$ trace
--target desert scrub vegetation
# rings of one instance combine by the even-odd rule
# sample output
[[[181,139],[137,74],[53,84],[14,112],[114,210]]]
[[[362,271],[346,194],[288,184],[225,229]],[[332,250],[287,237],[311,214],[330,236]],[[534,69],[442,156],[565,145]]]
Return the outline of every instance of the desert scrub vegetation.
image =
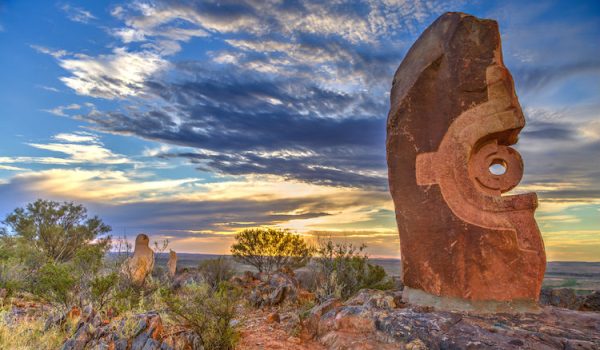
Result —
[[[322,301],[332,297],[346,299],[357,293],[361,289],[365,288],[385,290],[393,288],[393,282],[387,275],[384,269],[380,266],[369,263],[368,255],[365,253],[366,245],[355,246],[349,243],[335,243],[330,240],[325,241],[320,241],[316,251],[316,257],[311,265],[316,280],[315,287],[315,292],[317,299]]]
[[[217,258],[213,259],[206,260],[200,263],[198,269],[201,276],[205,283],[206,283],[213,289],[217,289],[219,286],[228,281],[235,275],[235,270],[231,260],[226,257],[221,256]]]
[[[0,315],[0,349],[23,350],[52,350],[59,349],[67,336],[67,332],[63,328],[57,327],[46,330],[44,328],[44,321],[40,319],[34,320],[20,321],[12,325],[7,324],[4,311]]]
[[[291,268],[298,268],[306,265],[312,255],[312,250],[306,243],[301,236],[284,229],[266,228],[260,228],[244,229],[235,235],[235,242],[231,248],[231,252],[233,256],[237,261],[253,266],[260,272],[270,273],[284,267]]]
[[[88,218],[87,211],[83,206],[68,202],[61,203],[39,199],[23,208],[18,208],[8,215],[3,222],[4,226],[0,232],[0,288],[4,288],[11,294],[16,291],[25,291],[30,292],[49,303],[66,308],[71,305],[90,299],[89,282],[97,275],[103,264],[103,259],[110,246],[111,238],[106,235],[110,230],[110,226],[106,225],[97,217]]]
[[[240,291],[226,283],[222,283],[214,290],[208,283],[192,283],[184,285],[177,293],[170,289],[161,289],[162,299],[166,306],[168,312],[177,323],[187,326],[200,337],[203,348],[207,350],[233,350],[240,336],[232,324],[236,313],[236,307],[239,301]]]
[[[4,232],[6,237],[10,236],[15,240],[14,244],[24,249],[30,249],[39,250],[50,262],[66,262],[71,260],[79,250],[90,245],[93,240],[98,239],[96,246],[101,247],[108,247],[110,243],[110,237],[100,238],[100,236],[111,231],[110,226],[106,225],[97,217],[88,218],[87,209],[82,206],[69,202],[61,203],[39,199],[23,208],[18,208],[8,215],[3,223],[9,228]],[[12,233],[11,236],[5,233]]]

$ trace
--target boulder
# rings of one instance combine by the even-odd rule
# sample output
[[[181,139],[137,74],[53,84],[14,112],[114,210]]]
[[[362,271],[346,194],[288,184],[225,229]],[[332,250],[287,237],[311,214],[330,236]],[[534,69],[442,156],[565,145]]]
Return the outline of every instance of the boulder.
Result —
[[[512,76],[503,63],[500,36],[497,22],[462,13],[445,13],[426,29],[410,49],[395,74],[390,95],[391,102],[387,122],[387,157],[389,186],[394,203],[400,237],[405,301],[438,308],[495,312],[532,310],[536,308],[546,264],[543,241],[534,217],[538,197],[532,193],[501,195],[517,186],[523,174],[523,162],[518,152],[510,146],[515,144],[525,121],[514,87]],[[489,167],[501,167],[504,173],[492,171]]]
[[[583,302],[583,298],[579,297],[573,289],[567,288],[543,288],[540,294],[540,299],[539,301],[541,305],[548,305],[570,309],[574,310],[578,310]]]
[[[201,282],[203,278],[197,268],[181,268],[178,272],[174,277],[172,281],[173,288],[177,289],[182,287],[187,284],[193,284]]]
[[[596,291],[584,297],[582,303],[580,307],[580,310],[585,311],[593,311],[600,312],[600,291]]]
[[[299,286],[297,281],[294,277],[284,273],[279,272],[272,274],[256,274],[255,279],[261,282],[254,286],[249,296],[249,300],[252,305],[256,307],[279,305],[285,301],[292,302],[296,302],[298,299]],[[253,282],[248,281],[248,284],[252,284]]]
[[[136,285],[143,285],[146,278],[152,271],[154,267],[154,252],[149,246],[149,237],[144,234],[139,234],[136,238],[134,252],[133,256],[125,261],[122,271],[125,275],[127,275],[132,283]]]

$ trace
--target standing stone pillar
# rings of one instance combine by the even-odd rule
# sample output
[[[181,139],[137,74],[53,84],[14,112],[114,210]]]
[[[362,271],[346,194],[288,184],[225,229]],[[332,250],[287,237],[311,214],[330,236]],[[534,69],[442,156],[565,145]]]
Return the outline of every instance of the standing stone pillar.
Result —
[[[503,195],[519,183],[523,174],[523,160],[513,147],[525,122],[515,91],[512,78],[503,61],[497,22],[460,13],[445,13],[425,30],[409,51],[394,76],[387,126],[387,156],[390,190],[394,201],[400,238],[405,289],[404,296],[409,302],[449,309],[500,311],[532,309],[538,299],[546,263],[543,242],[534,217],[537,201],[535,193]],[[490,166],[500,167],[504,174],[492,173]]]
[[[169,254],[169,258],[167,264],[168,272],[170,277],[172,278],[176,275],[177,267],[177,255],[175,251],[171,250],[170,250]]]
[[[143,285],[146,278],[152,271],[154,266],[154,252],[149,246],[149,237],[145,234],[138,234],[135,241],[135,246],[133,256],[124,262],[123,271],[130,279],[132,283],[139,286]]]

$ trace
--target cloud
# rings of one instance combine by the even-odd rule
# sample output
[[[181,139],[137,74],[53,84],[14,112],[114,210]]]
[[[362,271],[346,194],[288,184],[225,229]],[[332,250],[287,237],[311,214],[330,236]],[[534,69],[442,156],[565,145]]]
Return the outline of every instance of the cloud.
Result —
[[[53,114],[57,116],[66,117],[70,116],[64,112],[70,110],[78,110],[82,107],[78,104],[69,104],[71,105],[64,106],[60,106],[50,109],[43,109],[43,111]]]
[[[29,143],[29,145],[35,148],[56,152],[63,153],[69,156],[74,163],[108,164],[119,164],[128,163],[130,160],[125,157],[113,154],[111,151],[98,144],[85,144],[63,143],[51,143],[45,144]]]
[[[91,14],[92,13],[80,7],[76,7],[66,4],[60,7],[66,13],[68,18],[73,21],[86,24],[92,20],[97,18]]]
[[[258,3],[250,1],[215,3],[166,2],[158,1],[112,7],[111,14],[124,24],[108,30],[125,45],[114,49],[113,53],[95,56],[63,54],[57,57],[59,64],[72,74],[60,79],[78,94],[109,99],[123,99],[134,96],[145,96],[140,100],[128,100],[126,108],[110,111],[96,111],[78,114],[77,119],[93,123],[97,130],[136,136],[194,150],[162,152],[156,155],[165,159],[184,158],[200,169],[228,175],[277,174],[289,179],[335,186],[359,186],[386,189],[384,141],[385,119],[387,112],[389,81],[406,48],[406,42],[397,38],[401,34],[405,35],[435,13],[443,10],[449,3],[411,2],[394,2],[326,3],[309,1],[301,4]],[[209,37],[224,44],[207,53],[213,61],[181,60],[170,63],[166,59],[181,49],[180,43]]]
[[[0,164],[0,170],[15,171],[23,171],[28,170],[23,168],[12,166],[4,165]]]
[[[67,55],[69,55],[69,52],[65,50],[56,50],[42,46],[38,45],[30,45],[30,47],[38,52],[49,55],[55,58],[55,59],[59,59]]]
[[[0,163],[11,164],[15,163],[32,164],[62,165],[77,164],[85,164],[93,166],[100,165],[134,164],[132,160],[122,155],[114,153],[105,147],[99,139],[98,135],[86,132],[77,132],[75,133],[59,133],[52,138],[59,142],[41,143],[26,143],[31,147],[52,152],[61,153],[67,156],[66,158],[50,157],[32,157],[28,156],[6,157],[0,157]]]
[[[70,72],[70,76],[60,78],[63,83],[72,89],[78,94],[109,99],[122,98],[129,96],[136,96],[142,92],[145,81],[151,76],[168,67],[169,63],[161,58],[161,56],[151,51],[130,52],[123,48],[115,48],[111,54],[92,57],[81,54],[71,58],[60,58],[59,63],[61,67]]]
[[[37,87],[44,90],[58,93],[59,91],[60,93],[60,90],[54,87],[46,86],[42,85],[38,85]]]
[[[74,143],[80,143],[85,142],[98,143],[99,139],[98,135],[93,134],[85,132],[76,132],[74,133],[60,133],[53,136],[53,140],[54,139],[58,141],[62,141]]]
[[[488,17],[499,20],[501,33],[503,38],[503,48],[508,65],[511,69],[517,85],[518,92],[526,94],[528,98],[535,99],[540,91],[552,88],[571,77],[583,77],[589,74],[600,75],[600,47],[589,43],[600,41],[600,26],[593,16],[581,15],[587,11],[595,11],[590,8],[593,3],[583,4],[574,12],[570,3],[562,1],[552,2],[538,2],[525,4],[513,1],[514,2],[502,2],[489,13]]]
[[[152,232],[172,230],[178,238],[193,237],[197,232],[218,233],[234,232],[241,228],[264,225],[279,225],[305,231],[322,229],[332,223],[349,224],[357,220],[368,220],[373,210],[389,202],[389,196],[376,192],[314,185],[279,179],[255,177],[241,178],[237,180],[211,183],[205,183],[195,178],[164,180],[152,180],[135,172],[108,170],[54,169],[19,174],[14,176],[5,184],[0,184],[0,195],[29,201],[39,196],[60,200],[67,199],[85,203],[92,211],[101,213],[103,218],[116,227],[120,225]],[[393,226],[381,231],[392,232]]]

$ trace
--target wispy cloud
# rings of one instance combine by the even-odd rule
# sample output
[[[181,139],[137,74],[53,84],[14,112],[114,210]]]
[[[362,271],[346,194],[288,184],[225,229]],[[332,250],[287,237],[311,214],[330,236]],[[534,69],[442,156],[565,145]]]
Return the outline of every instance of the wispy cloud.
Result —
[[[0,170],[15,171],[25,171],[28,169],[12,166],[0,164]]]
[[[44,90],[58,93],[60,90],[54,87],[42,85],[38,85],[37,87]]]
[[[30,164],[51,164],[58,165],[77,164],[100,165],[135,164],[132,160],[122,155],[114,153],[103,145],[98,136],[94,134],[86,132],[78,132],[74,133],[59,133],[52,138],[59,142],[39,143],[26,143],[32,147],[41,150],[64,154],[67,157],[39,157],[23,156],[9,157],[5,156],[0,158],[0,163],[11,164],[17,163]]]
[[[59,59],[69,54],[69,52],[65,50],[57,50],[38,45],[30,45],[30,47],[40,53],[49,55],[57,59]]]
[[[54,140],[75,143],[89,142],[92,143],[99,143],[99,136],[91,133],[85,132],[77,132],[73,133],[60,133],[53,136]]]
[[[60,58],[59,65],[72,74],[60,80],[77,93],[83,95],[111,99],[137,95],[142,92],[146,80],[151,76],[159,71],[168,67],[169,63],[161,58],[158,54],[151,51],[130,52],[125,48],[115,48],[111,54],[94,57],[83,55],[67,58]]]
[[[70,4],[61,5],[61,9],[66,13],[68,18],[73,21],[83,23],[88,23],[93,20],[97,18],[90,12],[82,8],[69,5]]]
[[[57,116],[65,117],[70,116],[65,112],[67,111],[78,110],[82,108],[79,104],[71,104],[69,105],[64,106],[60,106],[50,109],[44,109],[43,111],[53,114]]]

